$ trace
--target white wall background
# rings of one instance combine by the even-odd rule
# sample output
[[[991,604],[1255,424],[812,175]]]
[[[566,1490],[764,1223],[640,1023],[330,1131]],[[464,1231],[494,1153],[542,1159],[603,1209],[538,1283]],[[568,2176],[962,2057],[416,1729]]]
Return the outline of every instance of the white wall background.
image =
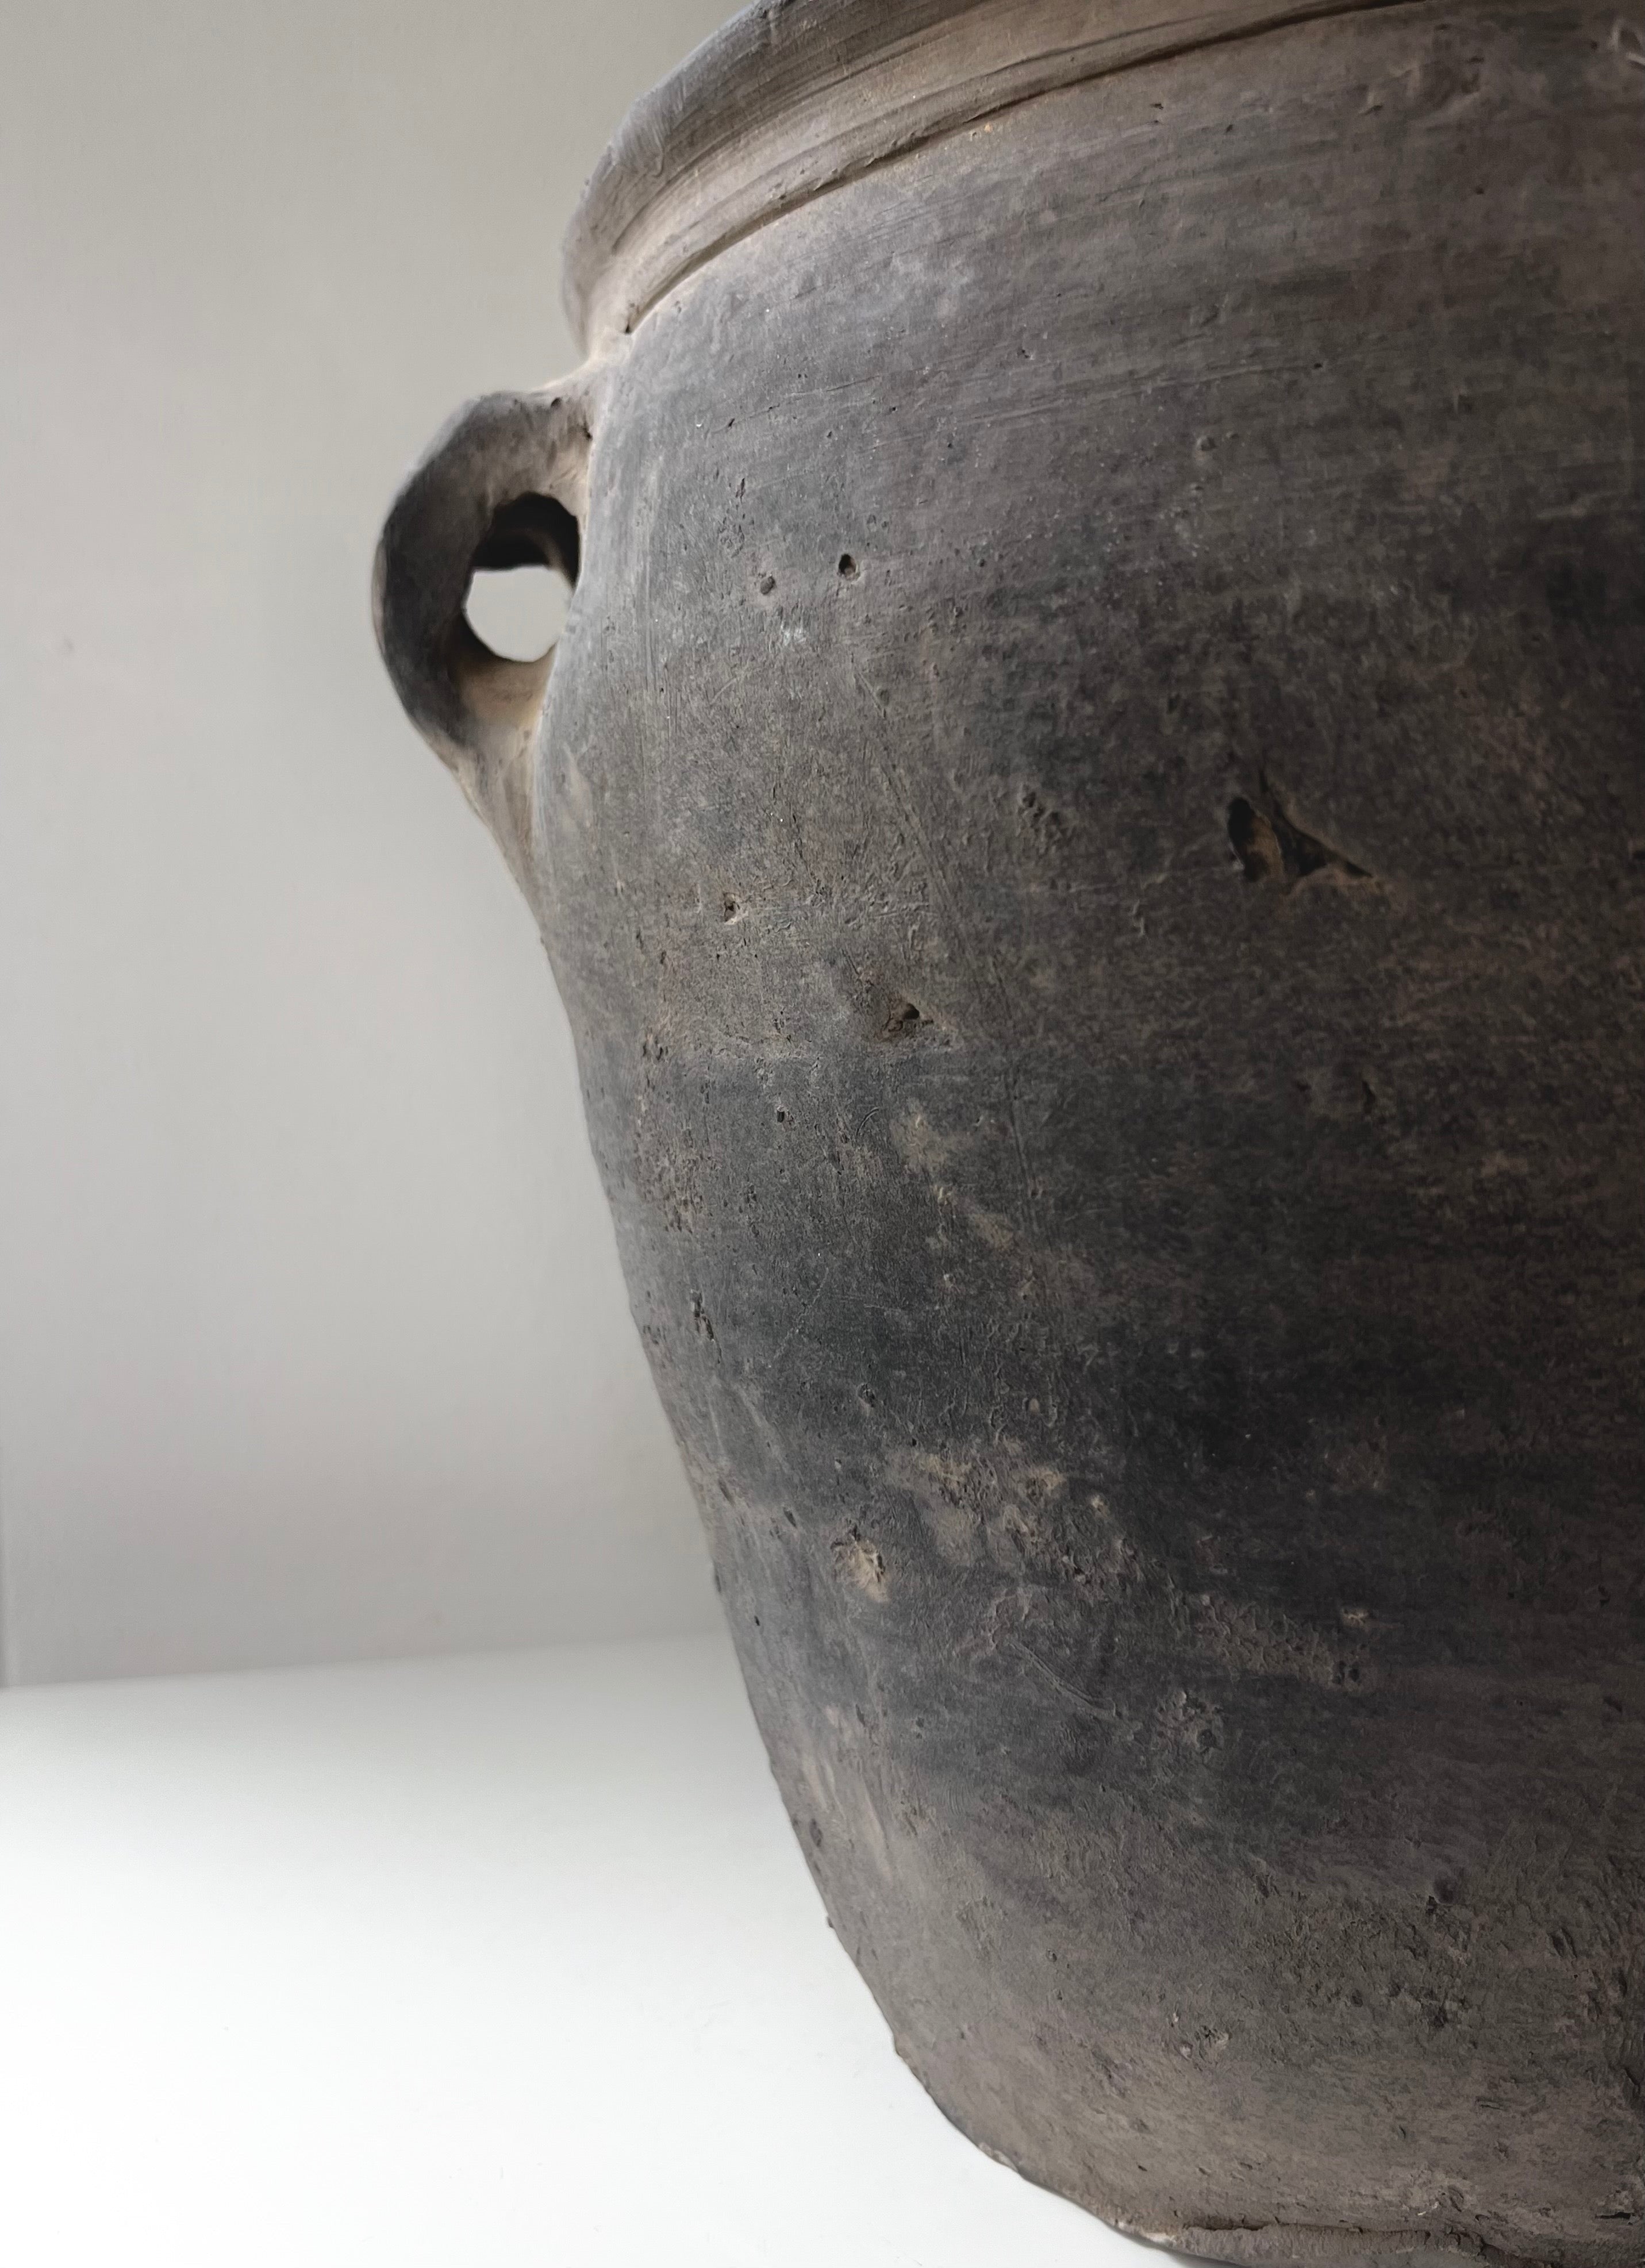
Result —
[[[693,1513],[632,1330],[581,1123],[570,1042],[531,923],[491,844],[398,712],[371,644],[366,586],[377,524],[402,470],[461,397],[553,376],[576,360],[557,303],[558,240],[580,184],[627,103],[715,26],[729,0],[60,0],[7,11],[0,115],[0,1629],[11,1683],[704,1628],[715,1612]]]

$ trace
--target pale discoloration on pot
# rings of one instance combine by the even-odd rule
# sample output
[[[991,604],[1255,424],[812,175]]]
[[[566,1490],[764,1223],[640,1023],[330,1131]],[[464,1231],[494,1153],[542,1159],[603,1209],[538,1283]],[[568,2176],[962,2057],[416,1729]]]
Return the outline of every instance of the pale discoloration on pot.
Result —
[[[990,2151],[1117,2221],[1209,2257],[1635,2268],[1645,2256],[1645,1473],[1641,1473],[1641,700],[1640,70],[1608,11],[1572,0],[1471,0],[1290,12],[1212,0],[1191,21],[1131,0],[800,2],[755,14],[643,114],[597,186],[571,265],[597,352],[583,379],[461,425],[407,490],[385,540],[384,640],[409,703],[501,838],[534,901],[569,1012],[638,1322],[696,1485],[772,1766],[836,1926],[936,2099]],[[535,447],[535,490],[575,522],[580,579],[552,676],[466,715],[439,613]]]

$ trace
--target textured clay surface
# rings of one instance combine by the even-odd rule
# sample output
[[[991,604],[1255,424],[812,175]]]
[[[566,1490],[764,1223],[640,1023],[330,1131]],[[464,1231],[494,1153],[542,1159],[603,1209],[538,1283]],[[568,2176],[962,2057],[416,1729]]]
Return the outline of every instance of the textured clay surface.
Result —
[[[1376,7],[1148,63],[982,118],[810,198],[698,264],[614,349],[591,415],[579,581],[510,825],[570,1016],[638,1322],[699,1494],[755,1707],[795,1828],[836,1926],[934,2097],[986,2149],[1112,2220],[1206,2257],[1636,2268],[1645,2251],[1645,1478],[1641,1461],[1642,943],[1640,67],[1608,6]]]

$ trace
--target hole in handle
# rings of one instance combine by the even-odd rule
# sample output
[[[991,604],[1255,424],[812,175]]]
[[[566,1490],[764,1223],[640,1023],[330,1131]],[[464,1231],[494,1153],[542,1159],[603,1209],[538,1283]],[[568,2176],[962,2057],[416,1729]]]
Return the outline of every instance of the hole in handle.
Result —
[[[503,662],[533,664],[545,660],[560,635],[579,563],[579,533],[575,519],[557,500],[541,495],[526,495],[498,509],[474,556],[462,608],[468,626],[489,654]]]
[[[557,641],[563,629],[572,585],[562,571],[535,562],[510,569],[476,569],[472,575],[463,608],[470,627],[489,652],[500,659],[520,662],[542,661]]]

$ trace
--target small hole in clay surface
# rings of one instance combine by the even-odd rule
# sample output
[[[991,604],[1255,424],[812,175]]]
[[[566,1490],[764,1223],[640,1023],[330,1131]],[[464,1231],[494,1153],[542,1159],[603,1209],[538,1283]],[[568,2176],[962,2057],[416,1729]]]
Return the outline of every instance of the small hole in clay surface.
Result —
[[[542,564],[532,563],[505,569],[478,569],[471,578],[464,608],[470,626],[488,650],[501,659],[526,662],[541,659],[561,636],[571,596],[571,584],[563,572]]]
[[[861,571],[857,561],[848,551],[840,556],[837,565],[837,572],[841,578],[848,580],[857,579]]]
[[[1370,881],[1369,873],[1332,845],[1308,832],[1292,819],[1264,778],[1260,784],[1265,808],[1260,808],[1245,796],[1235,797],[1227,812],[1228,837],[1249,882],[1271,881],[1287,890],[1309,876],[1324,871],[1346,880]]]

